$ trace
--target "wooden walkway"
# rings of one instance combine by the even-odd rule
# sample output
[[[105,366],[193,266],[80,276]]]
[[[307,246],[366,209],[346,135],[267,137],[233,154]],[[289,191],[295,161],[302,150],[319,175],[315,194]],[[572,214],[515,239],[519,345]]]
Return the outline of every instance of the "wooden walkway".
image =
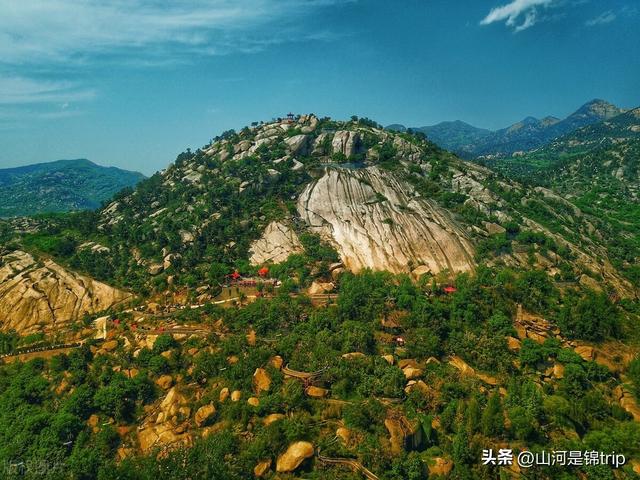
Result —
[[[318,461],[326,465],[338,465],[345,466],[355,472],[359,472],[363,474],[366,479],[370,480],[379,480],[379,477],[365,467],[358,461],[354,459],[342,458],[334,458],[322,456],[319,450],[317,454]]]

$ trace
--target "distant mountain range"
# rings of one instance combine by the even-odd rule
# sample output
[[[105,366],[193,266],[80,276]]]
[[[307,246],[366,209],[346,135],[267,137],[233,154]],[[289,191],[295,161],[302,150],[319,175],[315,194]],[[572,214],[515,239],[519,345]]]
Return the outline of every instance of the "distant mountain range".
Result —
[[[502,156],[509,156],[514,153],[532,150],[548,143],[554,139],[571,132],[579,128],[606,120],[621,114],[625,111],[612,104],[600,99],[595,99],[582,106],[576,111],[563,120],[550,116],[539,119],[532,117],[528,117],[508,127],[494,131],[478,128],[461,121],[443,122],[436,125],[410,129],[424,133],[428,139],[442,147],[467,158]],[[389,130],[406,131],[406,127],[399,124],[388,125]]]
[[[638,176],[640,156],[640,108],[635,108],[610,119],[582,127],[555,139],[543,146],[523,154],[508,158],[498,157],[481,159],[481,163],[499,171],[511,178],[535,180],[539,182],[548,176],[548,181],[555,184],[562,178],[563,185],[578,185],[581,178],[592,182],[594,177],[603,175],[607,178],[613,178],[623,182],[626,190],[638,191]],[[587,189],[582,185],[581,190]]]
[[[114,194],[126,187],[134,186],[146,177],[142,173],[123,170],[115,167],[102,167],[84,158],[74,160],[63,160],[0,170],[0,217],[9,217],[29,215],[47,212],[57,212],[98,208],[104,200],[111,198]]]

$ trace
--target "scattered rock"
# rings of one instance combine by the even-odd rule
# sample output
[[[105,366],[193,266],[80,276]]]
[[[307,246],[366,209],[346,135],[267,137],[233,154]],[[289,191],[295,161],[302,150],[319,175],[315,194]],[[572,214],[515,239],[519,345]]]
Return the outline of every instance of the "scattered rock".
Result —
[[[247,401],[247,402],[250,406],[257,407],[259,406],[260,402],[258,398],[256,397],[250,397]]]
[[[404,373],[406,379],[409,380],[415,379],[420,377],[423,373],[422,369],[410,367],[406,367],[408,368],[403,369],[403,375]]]
[[[257,338],[256,333],[254,329],[250,329],[247,335],[246,336],[247,342],[249,346],[255,346],[256,344]]]
[[[231,400],[234,402],[236,402],[240,400],[242,396],[242,392],[238,390],[236,390],[231,393]]]
[[[556,363],[553,366],[553,372],[552,370],[553,375],[556,379],[560,379],[564,378],[564,367],[562,364]]]
[[[278,355],[272,357],[269,362],[271,366],[277,370],[279,370],[282,368],[284,361],[282,357]]]
[[[386,417],[384,423],[390,435],[391,452],[395,455],[399,455],[406,450],[413,450],[419,447],[422,442],[422,428],[418,420],[411,421],[401,415],[396,417]]]
[[[278,413],[273,413],[264,418],[263,422],[265,426],[267,426],[279,420],[286,418],[284,414]]]
[[[574,350],[576,353],[586,361],[590,361],[593,360],[594,356],[594,348],[590,346],[586,346],[582,345],[584,346],[577,346]]]
[[[155,382],[158,386],[164,390],[170,389],[173,384],[173,378],[169,375],[161,375]]]
[[[314,295],[332,292],[335,288],[334,284],[330,282],[325,283],[314,281],[311,285],[308,290],[308,295]]]
[[[310,442],[300,441],[292,444],[288,447],[287,451],[278,457],[276,465],[276,471],[282,473],[291,472],[297,469],[305,459],[312,457],[314,454],[314,447]]]
[[[272,459],[268,459],[258,463],[254,468],[254,475],[259,478],[263,476],[268,472],[270,468],[272,463]]]
[[[216,413],[216,409],[213,404],[209,404],[203,406],[198,409],[195,415],[194,419],[197,426],[200,427],[204,426],[212,420]]]
[[[351,437],[351,432],[348,428],[344,427],[339,427],[336,431],[336,436],[341,439],[341,440],[344,445],[348,445]]]
[[[328,390],[320,387],[315,386],[311,386],[307,387],[306,391],[307,395],[313,398],[323,398],[328,395]]]
[[[253,378],[253,383],[254,391],[258,394],[264,391],[268,391],[270,387],[271,383],[271,379],[268,373],[265,369],[261,368],[257,368],[254,373]]]
[[[118,348],[118,341],[116,340],[109,340],[111,341],[104,342],[102,345],[102,349],[106,351],[106,352],[110,352]]]
[[[367,356],[363,353],[359,352],[349,352],[351,353],[346,353],[341,356],[343,359],[350,360],[358,358],[364,358]]]
[[[514,351],[519,351],[521,347],[521,341],[514,337],[508,336],[506,337],[507,341],[507,345],[509,350]]]
[[[229,397],[230,393],[229,388],[225,387],[223,388],[222,388],[219,394],[219,402],[222,403]]]
[[[387,355],[383,355],[382,357],[389,365],[393,365],[395,360],[393,355],[389,355],[391,354]]]
[[[448,475],[453,468],[453,463],[451,460],[445,459],[441,457],[434,458],[435,464],[428,466],[429,474],[431,476],[440,476],[444,477]]]

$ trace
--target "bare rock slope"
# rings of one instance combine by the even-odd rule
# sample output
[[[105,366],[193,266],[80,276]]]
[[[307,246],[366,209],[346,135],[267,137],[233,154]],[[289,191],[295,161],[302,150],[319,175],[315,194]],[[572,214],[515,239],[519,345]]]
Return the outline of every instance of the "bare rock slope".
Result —
[[[85,313],[89,314],[104,310],[130,298],[130,294],[111,287],[105,284],[67,270],[50,260],[39,263],[30,254],[20,251],[16,251],[0,257],[0,330],[15,330],[23,334],[33,332],[52,324],[59,325],[82,317]]]
[[[290,226],[286,225],[282,222],[274,221],[267,226],[261,238],[252,243],[250,260],[253,265],[257,265],[267,263],[279,263],[285,261],[289,255],[302,252],[303,248],[297,235]]]
[[[465,232],[454,220],[450,214],[431,200],[418,196],[410,185],[375,166],[361,169],[328,168],[320,179],[309,184],[298,200],[298,212],[305,222],[314,230],[322,235],[336,247],[347,267],[354,271],[366,268],[390,271],[396,273],[412,270],[415,274],[430,273],[435,274],[444,270],[458,272],[472,270],[474,249]]]

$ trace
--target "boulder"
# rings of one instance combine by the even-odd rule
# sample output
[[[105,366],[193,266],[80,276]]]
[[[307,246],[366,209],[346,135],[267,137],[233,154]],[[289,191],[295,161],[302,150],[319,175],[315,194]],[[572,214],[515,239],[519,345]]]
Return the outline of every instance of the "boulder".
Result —
[[[320,387],[315,386],[311,386],[307,387],[306,391],[307,395],[313,398],[323,398],[328,395],[328,390]]]
[[[594,356],[594,348],[590,346],[582,345],[583,346],[578,346],[574,349],[576,353],[586,361],[590,361],[593,360]]]
[[[254,346],[256,345],[257,337],[256,332],[254,329],[250,329],[246,336],[247,342],[249,346]]]
[[[407,368],[403,369],[403,375],[404,373],[406,379],[408,380],[412,380],[421,377],[423,373],[422,369],[410,367],[405,367]]]
[[[553,366],[553,371],[552,369],[553,376],[557,379],[562,379],[564,376],[564,367],[562,364],[556,363]]]
[[[248,404],[253,407],[258,407],[260,403],[259,399],[256,397],[250,397],[247,401]]]
[[[270,468],[272,463],[272,459],[268,459],[258,463],[254,468],[254,475],[259,478],[263,476],[268,472]]]
[[[506,337],[507,341],[507,345],[509,350],[514,351],[519,351],[521,347],[521,343],[519,339],[518,339],[514,337],[508,336]]]
[[[453,463],[451,460],[445,459],[441,457],[435,457],[434,460],[434,464],[428,466],[429,474],[431,476],[439,476],[446,477],[450,473],[453,468]]]
[[[257,368],[254,373],[253,378],[253,385],[255,393],[259,394],[264,391],[268,391],[270,387],[271,383],[271,379],[268,373],[265,369],[261,368]]]
[[[236,402],[240,400],[242,396],[242,392],[238,390],[236,390],[231,393],[231,400],[234,402]]]
[[[173,384],[173,378],[169,375],[161,375],[155,382],[158,386],[164,390],[170,389]]]
[[[506,232],[506,229],[500,225],[499,225],[495,223],[488,222],[484,222],[484,226],[486,230],[489,235],[496,235],[501,234]]]
[[[298,155],[305,156],[309,154],[311,145],[310,138],[308,135],[301,134],[303,135],[298,135],[285,139],[285,142],[289,149],[292,155]]]
[[[286,451],[286,452],[279,456],[277,460],[276,467],[277,472],[282,473],[292,472],[300,466],[304,460],[313,456],[314,454],[314,447],[310,442],[304,441],[299,441],[290,445]]]
[[[345,130],[335,132],[331,145],[333,153],[341,153],[347,157],[347,158],[359,152],[361,148],[361,139],[359,133]]]
[[[282,357],[279,355],[275,355],[277,356],[272,357],[269,362],[270,365],[277,370],[279,370],[282,368],[284,361]]]
[[[358,358],[364,358],[367,356],[363,353],[359,352],[349,352],[351,353],[346,353],[341,356],[342,358],[346,360],[350,360]]]
[[[308,295],[314,295],[318,294],[329,293],[335,289],[335,285],[331,282],[322,283],[324,282],[313,281],[311,285],[308,290]]]
[[[336,436],[341,439],[341,440],[344,445],[348,445],[349,442],[351,437],[351,432],[348,428],[344,427],[339,427],[336,431]]]
[[[450,357],[449,364],[451,365],[460,371],[460,373],[473,375],[475,373],[474,369],[470,366],[461,358],[457,356]]]
[[[229,388],[225,387],[221,389],[219,395],[219,402],[222,403],[229,397],[230,393]]]
[[[274,414],[270,414],[263,419],[263,422],[265,426],[267,426],[279,420],[286,418],[284,414],[278,413],[272,413]]]
[[[399,455],[405,450],[413,450],[419,447],[422,442],[422,427],[418,420],[409,421],[406,417],[397,416],[395,417],[387,417],[384,422],[385,426],[390,434],[391,453],[395,455]]]
[[[160,274],[164,269],[163,264],[157,263],[149,265],[148,269],[148,273],[154,276]]]
[[[214,405],[210,404],[201,407],[197,410],[194,419],[197,426],[201,427],[205,425],[211,421],[215,415],[216,409]]]
[[[389,355],[391,354],[387,355],[383,355],[382,357],[389,365],[393,365],[395,360],[393,355]]]
[[[111,341],[104,342],[102,345],[102,349],[108,352],[110,352],[118,348],[118,341],[116,340],[109,340]]]
[[[407,359],[406,358],[398,360],[398,367],[403,370],[408,367],[416,368],[420,368],[420,366],[416,360],[414,359]]]

